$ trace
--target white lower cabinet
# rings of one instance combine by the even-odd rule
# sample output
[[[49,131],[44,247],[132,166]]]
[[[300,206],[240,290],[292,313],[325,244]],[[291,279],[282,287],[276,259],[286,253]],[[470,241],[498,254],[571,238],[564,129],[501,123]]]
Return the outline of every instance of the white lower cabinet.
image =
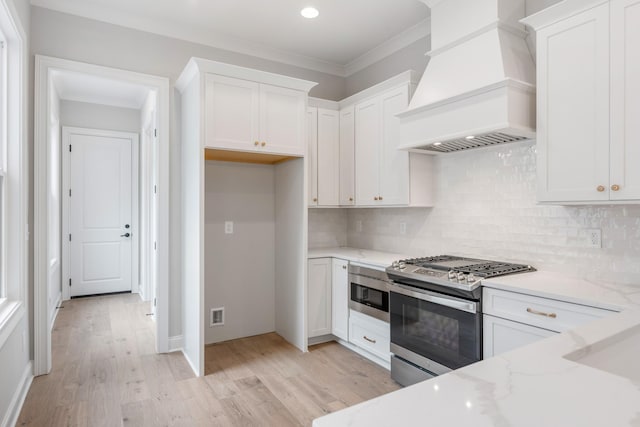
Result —
[[[555,334],[555,332],[540,328],[524,324],[487,315],[483,315],[483,350],[484,358],[488,358],[537,341]]]
[[[613,313],[612,311],[553,299],[484,287],[483,292],[483,347],[484,359],[534,342],[559,332],[563,332]]]
[[[332,301],[331,305],[332,315],[332,334],[336,337],[348,342],[349,307],[348,309],[349,295],[348,266],[348,261],[334,258],[332,261]]]
[[[331,334],[332,324],[331,320],[332,312],[331,304],[332,258],[308,259],[308,294],[307,305],[308,337],[311,338]]]
[[[349,321],[349,342],[379,358],[385,362],[390,364],[390,331],[389,324],[385,322],[363,314],[356,311],[350,310]]]

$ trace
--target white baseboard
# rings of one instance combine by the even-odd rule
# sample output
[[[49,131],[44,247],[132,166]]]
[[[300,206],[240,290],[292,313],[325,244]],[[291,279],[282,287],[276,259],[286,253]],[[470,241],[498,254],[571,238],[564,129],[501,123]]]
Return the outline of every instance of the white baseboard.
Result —
[[[183,336],[181,335],[177,335],[179,336],[175,336],[169,337],[168,342],[168,352],[173,352],[182,350],[183,346]]]
[[[190,358],[186,352],[182,349],[181,351],[195,375],[198,376],[198,370],[195,366]]]
[[[32,361],[29,361],[20,380],[19,386],[16,390],[1,424],[1,427],[12,427],[16,425],[19,416],[27,394],[33,379],[33,370]]]

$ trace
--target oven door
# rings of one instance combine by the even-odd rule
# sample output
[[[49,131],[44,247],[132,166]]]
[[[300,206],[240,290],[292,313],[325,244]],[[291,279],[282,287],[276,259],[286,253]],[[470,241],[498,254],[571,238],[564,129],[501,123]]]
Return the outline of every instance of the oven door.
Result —
[[[456,369],[481,360],[482,337],[481,332],[481,315],[478,303],[401,285],[391,286],[390,319],[391,343],[451,369]]]

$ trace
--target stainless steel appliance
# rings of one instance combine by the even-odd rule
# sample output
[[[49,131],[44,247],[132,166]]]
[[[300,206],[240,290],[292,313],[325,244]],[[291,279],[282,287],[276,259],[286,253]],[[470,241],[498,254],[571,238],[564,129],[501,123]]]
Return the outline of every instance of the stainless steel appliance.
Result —
[[[481,280],[487,278],[535,270],[532,266],[443,255],[443,256],[420,258],[397,261],[385,270],[393,282],[390,288],[390,321],[392,362],[391,373],[393,379],[406,386],[482,360],[482,348]]]
[[[387,322],[389,322],[389,291],[390,281],[386,272],[352,264],[349,264],[349,272],[350,294],[349,307],[352,309]]]

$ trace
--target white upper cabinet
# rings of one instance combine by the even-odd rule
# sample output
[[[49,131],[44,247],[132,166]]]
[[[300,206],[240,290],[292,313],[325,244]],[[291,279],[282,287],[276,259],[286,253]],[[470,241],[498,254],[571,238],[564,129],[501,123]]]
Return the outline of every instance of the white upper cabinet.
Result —
[[[340,112],[339,125],[339,199],[340,205],[349,206],[355,204],[355,136],[354,105],[343,108]]]
[[[339,112],[337,108],[337,103],[334,102],[336,110],[318,107],[307,107],[307,122],[309,190],[308,206],[339,206],[340,162],[339,129]],[[323,104],[333,106],[331,101],[313,99],[313,101],[319,101]]]
[[[340,176],[340,157],[339,134],[339,112],[332,110],[322,108],[318,108],[317,116],[318,128],[317,134],[318,144],[317,166],[318,174],[318,204],[321,206],[339,206]]]
[[[306,98],[306,93],[302,91],[213,74],[207,73],[205,80],[206,117],[205,128],[205,147],[210,148],[244,151],[253,151],[277,154],[300,156],[305,155],[304,121]]]
[[[613,191],[613,186],[618,186],[619,190],[610,192],[610,200],[640,200],[640,0],[617,0],[611,2],[611,105],[611,147],[610,152],[611,160],[610,183]]]
[[[640,158],[640,78],[640,0],[580,1],[564,1],[524,20],[537,31],[537,64],[538,118],[537,139],[538,161],[538,199],[542,202],[577,203],[640,200],[640,162],[634,160]]]
[[[409,205],[409,152],[398,150],[399,136],[399,120],[395,115],[407,109],[409,98],[409,87],[405,85],[357,104],[355,108],[355,164],[356,204],[366,206]]]
[[[307,131],[308,151],[307,155],[308,163],[308,181],[309,185],[308,198],[308,206],[318,206],[318,123],[317,107],[307,107]]]

